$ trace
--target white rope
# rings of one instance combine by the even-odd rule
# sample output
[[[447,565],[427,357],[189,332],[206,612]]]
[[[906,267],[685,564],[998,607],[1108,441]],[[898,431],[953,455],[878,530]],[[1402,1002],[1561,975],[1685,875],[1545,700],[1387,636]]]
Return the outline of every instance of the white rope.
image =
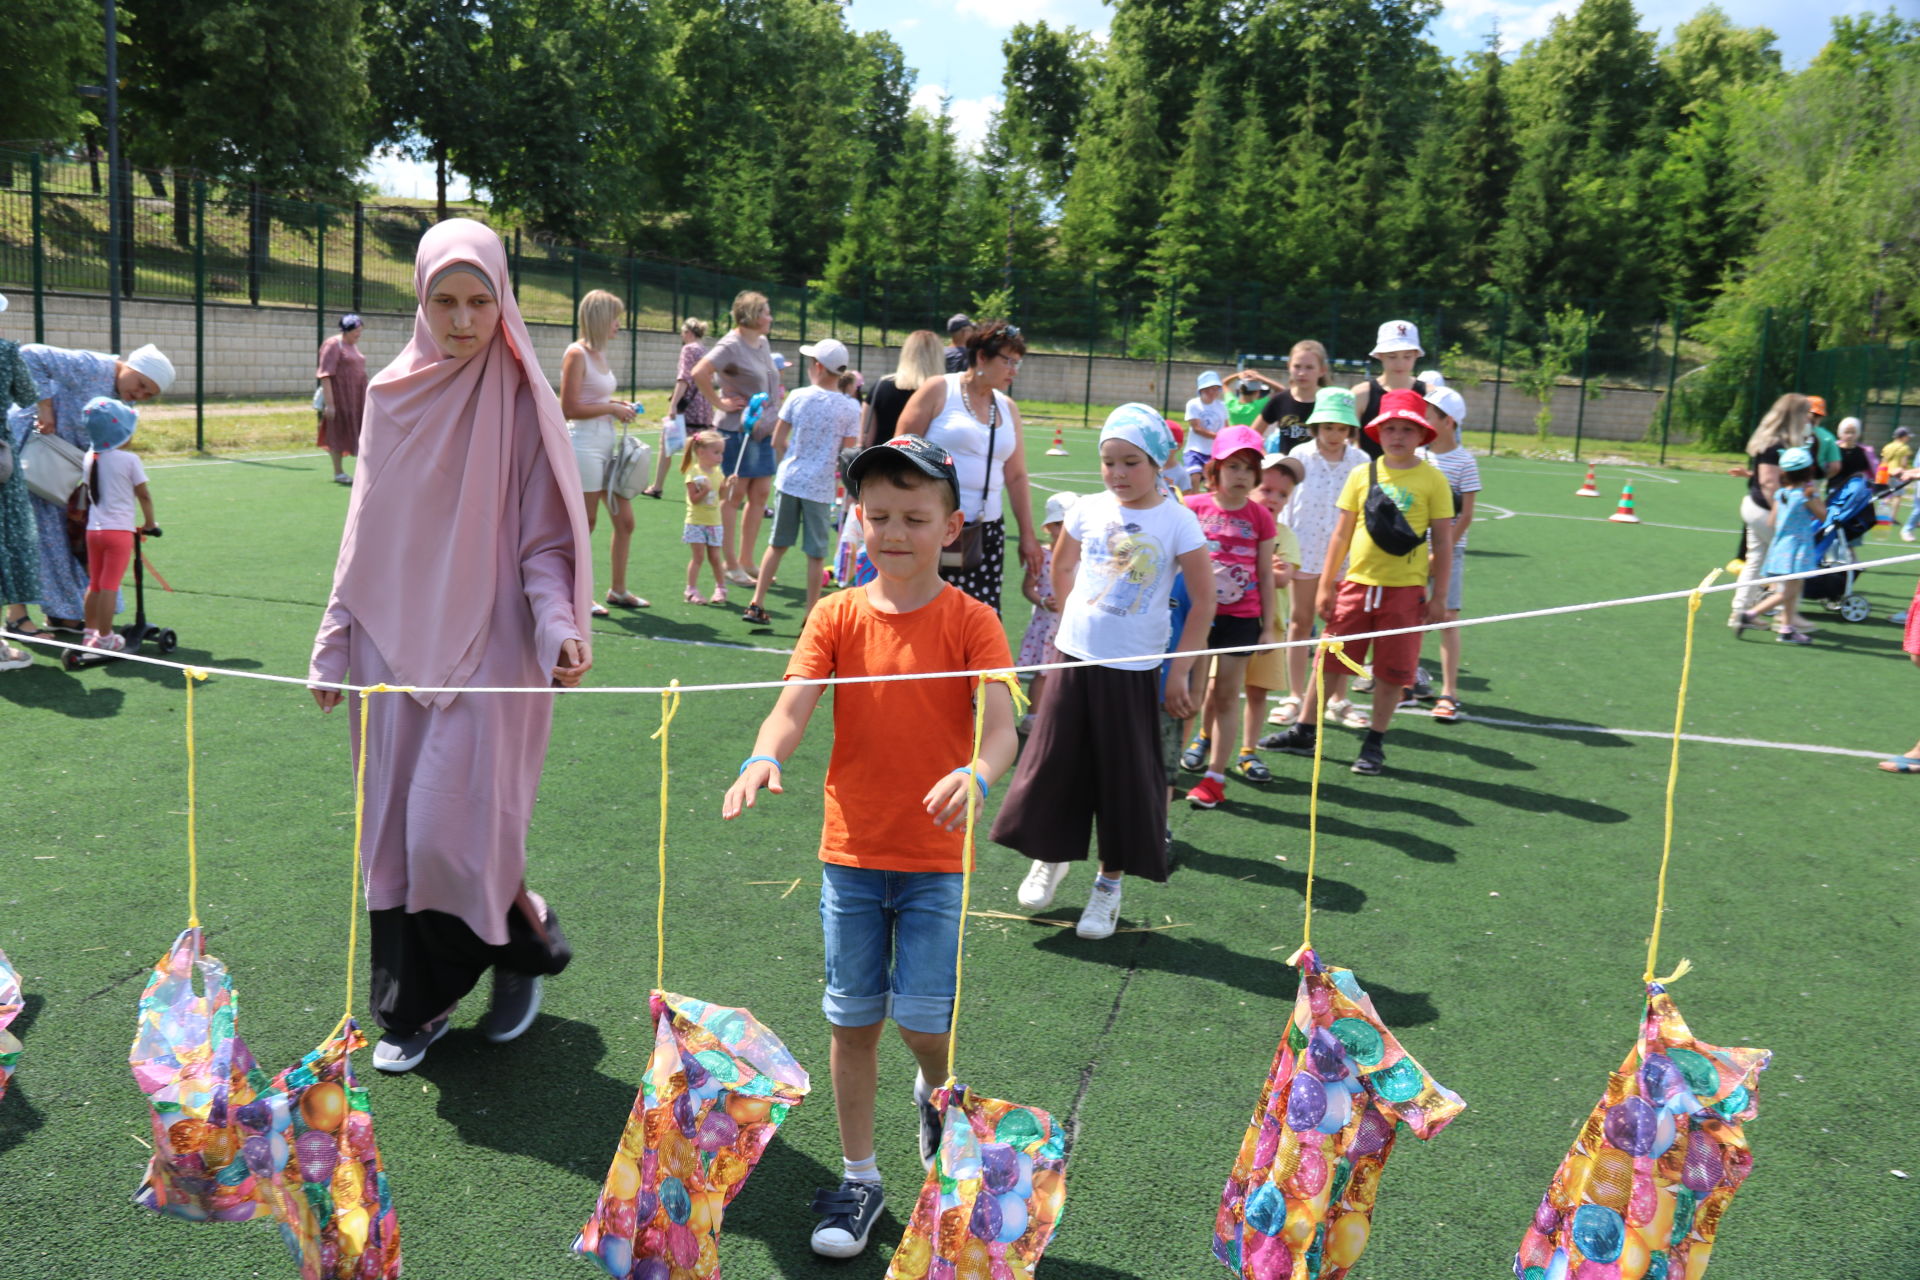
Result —
[[[798,678],[752,682],[671,685],[680,693],[774,690],[797,686],[821,686],[915,680],[976,679],[981,675],[1038,673],[1087,667],[1160,662],[1177,657],[1199,658],[1262,651],[1312,647],[1319,642],[1313,638],[1259,645],[1171,652],[1096,660],[1076,660],[977,670],[908,673],[855,677]],[[1350,642],[1547,617],[1688,598],[1697,592],[1707,594],[1762,587],[1861,568],[1860,562],[1823,567],[1799,573],[1642,595],[1407,627],[1341,635],[1337,639]],[[307,678],[180,663],[123,650],[109,654],[113,660],[310,688],[362,693],[377,686],[311,680]],[[661,694],[671,691],[669,686],[494,687],[490,686],[427,687],[386,684],[385,689],[409,693],[504,694],[551,693],[594,694]],[[74,643],[24,635],[0,627],[0,637],[103,657],[106,652]],[[1920,552],[1870,561],[1881,567],[1920,561]]]

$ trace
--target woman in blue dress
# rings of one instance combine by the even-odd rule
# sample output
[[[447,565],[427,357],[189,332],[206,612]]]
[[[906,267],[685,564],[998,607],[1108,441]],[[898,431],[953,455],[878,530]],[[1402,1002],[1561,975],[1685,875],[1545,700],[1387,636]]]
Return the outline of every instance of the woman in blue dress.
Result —
[[[29,343],[19,348],[19,355],[38,388],[38,402],[12,408],[7,422],[16,451],[33,431],[56,434],[83,450],[89,447],[82,419],[85,404],[95,396],[111,396],[133,404],[155,399],[173,384],[174,365],[151,343],[124,357]],[[30,500],[37,527],[40,584],[39,597],[49,630],[80,634],[87,573],[84,557],[76,557],[68,538],[66,508],[34,496]],[[9,622],[7,629],[31,636],[42,631],[23,618]]]

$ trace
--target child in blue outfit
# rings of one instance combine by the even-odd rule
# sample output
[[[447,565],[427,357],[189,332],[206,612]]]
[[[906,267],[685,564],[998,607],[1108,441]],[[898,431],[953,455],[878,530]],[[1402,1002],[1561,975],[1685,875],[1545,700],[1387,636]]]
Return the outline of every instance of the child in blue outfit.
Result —
[[[1763,564],[1763,574],[1770,576],[1811,571],[1818,566],[1817,530],[1827,511],[1818,488],[1819,474],[1810,451],[1803,446],[1782,450],[1779,464],[1782,474],[1780,486],[1773,496],[1772,518],[1774,533]],[[1797,610],[1805,581],[1797,580],[1781,583],[1751,611],[1736,619],[1744,627],[1755,625],[1754,616],[1777,610],[1775,632],[1778,642],[1800,645],[1812,643],[1810,635]]]

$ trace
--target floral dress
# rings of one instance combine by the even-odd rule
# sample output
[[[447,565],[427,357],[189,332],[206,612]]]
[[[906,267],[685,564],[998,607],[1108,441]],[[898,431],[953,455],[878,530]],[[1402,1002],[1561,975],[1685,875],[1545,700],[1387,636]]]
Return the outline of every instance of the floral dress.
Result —
[[[19,355],[38,386],[40,395],[53,401],[57,435],[85,451],[89,446],[83,423],[84,405],[95,396],[114,396],[115,357],[102,353],[31,344],[19,347]],[[36,520],[41,586],[39,598],[49,618],[81,619],[88,577],[84,559],[77,557],[68,537],[66,508],[31,497],[32,510]],[[9,425],[16,448],[35,427],[37,404],[18,405],[10,412]]]
[[[1020,647],[1017,665],[1026,666],[1063,661],[1055,644],[1061,614],[1056,610],[1049,610],[1041,605],[1035,605]],[[1051,566],[1053,549],[1050,544],[1042,546],[1042,561],[1040,580],[1043,597],[1051,597]]]
[[[1279,516],[1279,521],[1292,529],[1299,539],[1301,559],[1298,572],[1304,576],[1317,576],[1323,572],[1327,548],[1338,519],[1336,503],[1350,472],[1368,461],[1367,453],[1349,443],[1341,460],[1331,463],[1321,454],[1315,442],[1309,441],[1295,447],[1289,455],[1303,461],[1306,477],[1296,489]]]
[[[0,604],[36,603],[41,596],[37,523],[23,471],[16,465],[10,478],[0,488]],[[0,339],[0,392],[11,405],[37,405],[39,395],[36,383],[19,354],[19,344]]]

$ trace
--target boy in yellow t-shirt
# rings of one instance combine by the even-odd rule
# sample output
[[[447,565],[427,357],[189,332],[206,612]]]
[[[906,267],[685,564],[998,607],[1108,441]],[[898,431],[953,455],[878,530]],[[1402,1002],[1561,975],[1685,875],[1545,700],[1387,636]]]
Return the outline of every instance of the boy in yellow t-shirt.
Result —
[[[1328,544],[1327,566],[1348,562],[1345,579],[1337,582],[1331,572],[1322,575],[1316,603],[1332,637],[1444,622],[1447,590],[1452,568],[1453,503],[1450,485],[1438,469],[1416,457],[1416,450],[1437,435],[1427,422],[1423,397],[1414,390],[1395,390],[1384,395],[1380,414],[1365,425],[1366,434],[1380,445],[1384,454],[1375,464],[1352,471],[1336,503],[1340,517]],[[1370,644],[1373,650],[1373,721],[1351,770],[1368,776],[1383,772],[1384,736],[1406,686],[1413,682],[1423,635],[1414,633],[1352,642],[1346,652],[1355,662],[1364,661]],[[1396,511],[1379,509],[1369,518],[1368,500],[1376,483]],[[1313,730],[1306,717],[1293,731],[1311,749]],[[1396,537],[1413,540],[1408,550],[1391,550]],[[1329,674],[1338,661],[1328,657]]]

